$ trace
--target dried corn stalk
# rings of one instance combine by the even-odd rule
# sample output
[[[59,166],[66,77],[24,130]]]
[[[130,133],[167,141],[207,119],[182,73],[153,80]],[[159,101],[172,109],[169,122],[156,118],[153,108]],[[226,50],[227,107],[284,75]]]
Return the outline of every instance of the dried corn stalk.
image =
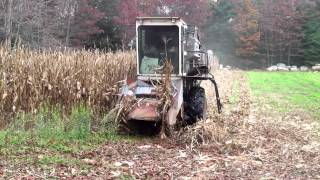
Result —
[[[160,103],[159,107],[159,111],[161,115],[162,124],[161,128],[160,137],[165,139],[166,135],[170,135],[170,127],[167,126],[166,121],[167,115],[169,110],[172,103],[173,95],[173,90],[171,77],[173,69],[173,67],[170,60],[166,60],[163,66],[160,71],[162,77],[161,81],[157,87],[157,95]]]
[[[115,104],[117,99],[116,94],[118,91],[118,87],[114,86],[117,82],[126,78],[131,78],[135,76],[135,56],[133,52],[128,52],[106,53],[98,51],[74,50],[67,50],[59,51],[49,50],[37,51],[24,48],[11,49],[10,47],[0,46],[0,127],[7,123],[17,112],[37,112],[40,106],[44,105],[49,106],[58,106],[62,107],[65,113],[68,113],[74,105],[81,103],[90,107],[98,114],[109,111]]]

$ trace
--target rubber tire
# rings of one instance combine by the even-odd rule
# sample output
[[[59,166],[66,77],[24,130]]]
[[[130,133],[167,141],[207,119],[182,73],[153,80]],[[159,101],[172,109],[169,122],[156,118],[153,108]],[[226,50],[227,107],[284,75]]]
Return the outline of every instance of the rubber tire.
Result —
[[[189,93],[185,103],[185,109],[186,119],[187,124],[192,124],[198,121],[199,120],[206,119],[207,108],[207,104],[205,92],[204,88],[197,86],[196,87],[192,87]]]

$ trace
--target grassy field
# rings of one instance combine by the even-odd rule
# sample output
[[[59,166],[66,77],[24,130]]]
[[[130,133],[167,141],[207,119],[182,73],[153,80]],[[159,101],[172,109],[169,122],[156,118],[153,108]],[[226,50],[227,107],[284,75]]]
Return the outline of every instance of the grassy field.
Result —
[[[304,72],[247,72],[248,75],[252,92],[256,100],[260,100],[263,102],[267,102],[272,108],[272,110],[277,110],[281,112],[289,112],[297,110],[303,110],[307,112],[315,118],[320,120],[320,73]]]
[[[100,129],[93,131],[91,123],[92,119],[92,110],[84,106],[79,106],[73,109],[69,117],[69,121],[67,123],[62,117],[62,111],[57,108],[49,110],[48,108],[43,108],[36,114],[32,114],[26,113],[18,115],[13,121],[13,123],[4,130],[0,131],[0,160],[7,160],[15,166],[21,166],[31,164],[38,165],[42,167],[49,165],[63,164],[68,166],[75,167],[82,169],[90,169],[92,166],[76,157],[70,155],[75,154],[85,151],[88,151],[97,148],[106,142],[120,141],[119,140],[128,142],[135,139],[133,137],[121,136],[116,133],[116,128],[114,122],[108,119],[108,116],[103,117]],[[26,130],[26,127],[32,122],[32,128]]]

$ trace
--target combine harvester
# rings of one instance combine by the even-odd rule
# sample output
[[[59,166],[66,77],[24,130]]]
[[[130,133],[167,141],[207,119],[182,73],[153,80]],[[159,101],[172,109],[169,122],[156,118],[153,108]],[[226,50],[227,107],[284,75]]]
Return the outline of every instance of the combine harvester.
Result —
[[[177,17],[138,17],[136,23],[136,32],[137,74],[136,81],[131,83],[126,83],[121,89],[122,98],[126,97],[130,97],[136,101],[126,114],[125,123],[132,130],[145,131],[143,124],[151,124],[155,127],[173,127],[178,124],[188,125],[194,123],[198,120],[206,118],[206,114],[207,106],[205,90],[200,86],[201,80],[209,80],[213,83],[215,91],[218,112],[221,113],[222,106],[220,100],[217,84],[213,76],[210,71],[213,59],[213,55],[212,51],[204,51],[201,46],[197,27],[188,25],[181,19]],[[171,88],[167,88],[171,98],[168,104],[164,108],[163,97],[159,97],[158,88],[164,84],[168,79]],[[166,75],[160,70],[170,61],[171,69],[168,78],[164,78]]]

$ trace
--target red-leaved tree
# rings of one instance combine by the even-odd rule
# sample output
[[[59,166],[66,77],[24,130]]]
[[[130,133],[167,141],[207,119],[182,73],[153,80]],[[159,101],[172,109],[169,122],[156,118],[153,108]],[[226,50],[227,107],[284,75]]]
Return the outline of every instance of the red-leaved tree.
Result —
[[[168,15],[173,16],[177,16],[182,18],[189,24],[200,26],[203,26],[206,22],[209,15],[209,5],[207,0],[182,0],[184,1],[178,0],[164,0],[159,4],[163,7],[164,6],[169,8],[168,13]],[[167,15],[164,13],[163,13],[163,14]]]
[[[262,47],[264,47],[268,64],[269,65],[273,65],[279,62],[284,62],[290,65],[291,63],[291,59],[301,55],[301,50],[300,48],[303,35],[302,29],[303,23],[303,13],[299,9],[302,2],[298,0],[274,1],[264,0],[262,4],[261,29],[262,33],[263,41]]]
[[[235,33],[237,37],[237,43],[236,54],[241,57],[245,59],[247,59],[255,55],[256,51],[257,51],[260,40],[259,21],[259,13],[252,1],[253,0],[243,0],[243,3],[239,4],[238,8],[236,10],[238,15],[236,19],[235,18],[234,29]]]
[[[89,38],[89,36],[103,32],[97,25],[97,22],[103,18],[105,14],[101,12],[90,4],[92,0],[79,0],[78,3],[75,14],[75,19],[74,23],[72,27],[72,32],[73,34],[71,43],[76,46],[81,46],[85,45]]]
[[[178,0],[121,0],[118,5],[119,16],[115,21],[122,26],[123,32],[123,38],[122,42],[124,47],[134,36],[135,32],[135,23],[136,17],[141,16],[174,16],[181,17],[189,24],[200,26],[204,25],[209,15],[209,2],[205,0],[186,0],[182,1]]]

